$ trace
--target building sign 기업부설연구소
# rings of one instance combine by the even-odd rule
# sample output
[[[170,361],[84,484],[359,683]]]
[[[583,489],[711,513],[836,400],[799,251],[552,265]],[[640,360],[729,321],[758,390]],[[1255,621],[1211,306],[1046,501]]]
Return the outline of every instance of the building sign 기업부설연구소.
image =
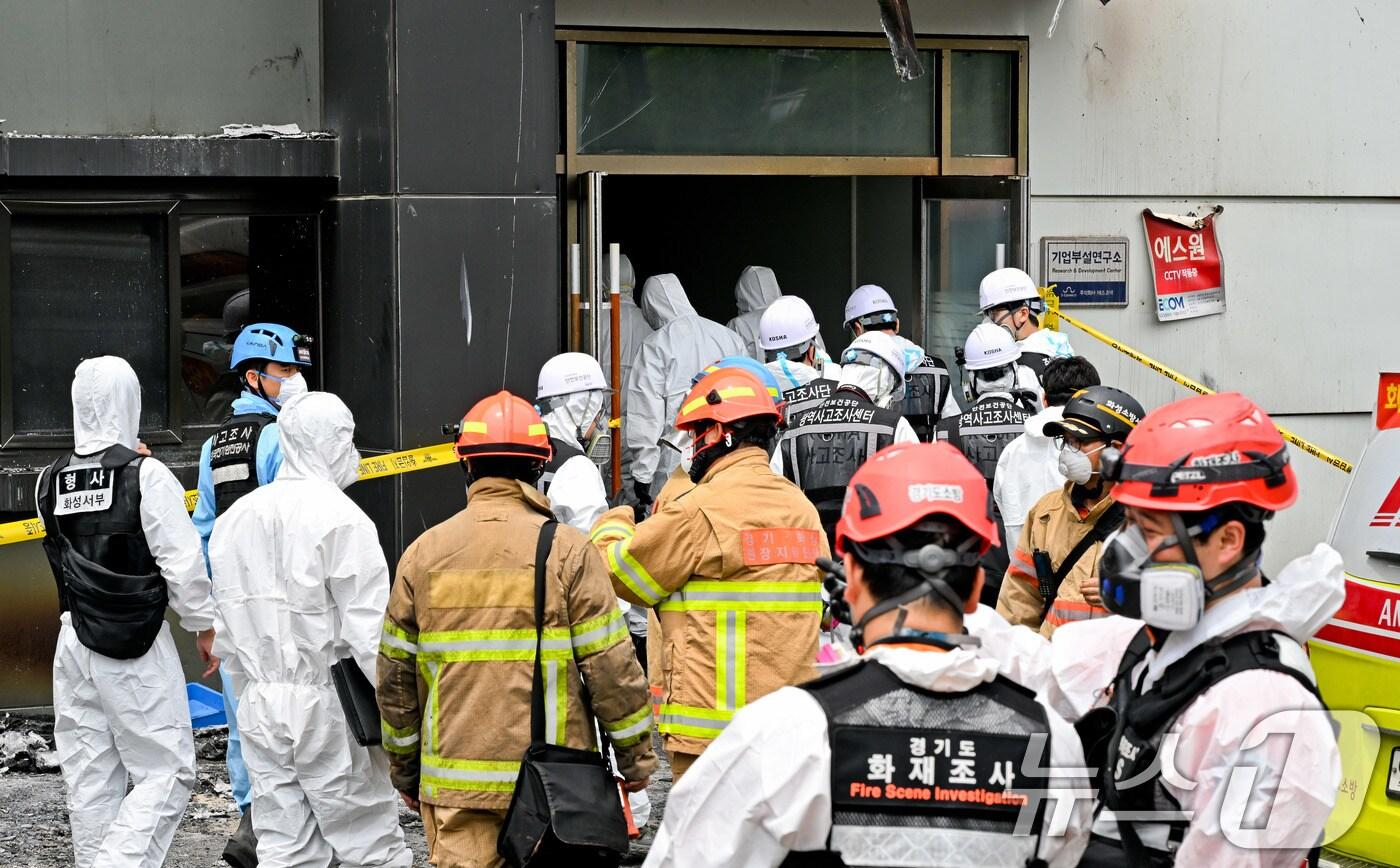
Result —
[[[1119,236],[1048,236],[1041,239],[1043,284],[1053,285],[1061,306],[1123,306],[1127,304],[1128,238]]]
[[[1225,312],[1223,264],[1215,229],[1215,219],[1224,208],[1216,206],[1203,216],[1159,214],[1144,208],[1143,217],[1159,321],[1183,319]]]

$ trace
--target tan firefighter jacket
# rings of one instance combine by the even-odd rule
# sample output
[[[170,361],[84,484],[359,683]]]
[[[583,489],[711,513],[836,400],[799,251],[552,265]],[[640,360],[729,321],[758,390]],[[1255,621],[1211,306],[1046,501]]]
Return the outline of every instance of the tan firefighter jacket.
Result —
[[[391,777],[396,788],[443,806],[499,809],[508,808],[522,757],[530,739],[530,696],[535,647],[533,564],[540,526],[551,516],[548,500],[533,487],[505,478],[484,478],[471,485],[466,509],[423,534],[404,553],[391,594],[378,659],[378,693],[384,746],[391,759]],[[547,564],[543,657],[546,738],[551,743],[590,748],[596,742],[580,698],[580,674],[588,682],[594,711],[616,749],[620,773],[630,781],[647,777],[656,765],[650,739],[652,719],[644,677],[602,561],[580,532],[560,524]]]
[[[724,728],[738,708],[778,688],[806,681],[813,675],[822,607],[820,573],[813,561],[829,552],[816,510],[797,487],[768,468],[768,456],[758,447],[743,447],[715,462],[696,487],[664,502],[650,518],[636,526],[628,507],[608,511],[595,526],[591,539],[603,550],[618,596],[656,609],[660,620],[660,700],[658,724],[668,750],[699,754]]]
[[[1081,582],[1091,578],[1097,583],[1099,573],[1098,564],[1103,546],[1102,542],[1089,546],[1061,583],[1056,600],[1042,621],[1043,602],[1034,561],[1034,551],[1047,551],[1051,567],[1057,569],[1072,550],[1114,502],[1107,495],[1086,510],[1079,509],[1071,501],[1072,482],[1062,488],[1045,494],[1030,511],[1001,588],[996,610],[1011,623],[1025,625],[1049,637],[1057,627],[1066,622],[1106,617],[1110,614],[1106,609],[1088,603],[1080,589]]]

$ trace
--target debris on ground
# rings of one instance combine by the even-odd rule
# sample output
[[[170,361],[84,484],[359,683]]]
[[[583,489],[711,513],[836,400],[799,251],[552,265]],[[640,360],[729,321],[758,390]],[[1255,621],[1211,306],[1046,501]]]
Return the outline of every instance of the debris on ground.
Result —
[[[0,774],[17,773],[54,773],[59,770],[57,757],[52,740],[52,723],[34,719],[15,718],[6,713],[0,720]]]

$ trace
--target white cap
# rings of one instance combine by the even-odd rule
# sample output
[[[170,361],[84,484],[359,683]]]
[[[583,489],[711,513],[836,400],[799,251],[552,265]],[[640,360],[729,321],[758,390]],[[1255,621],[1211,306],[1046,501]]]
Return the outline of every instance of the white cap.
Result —
[[[590,390],[608,390],[600,363],[588,354],[574,352],[567,352],[552,357],[540,369],[536,400]]]
[[[788,295],[779,297],[768,306],[760,318],[759,327],[760,346],[766,351],[778,351],[803,344],[816,336],[819,328],[809,305],[800,297]]]
[[[887,312],[897,313],[897,307],[888,293],[884,288],[870,283],[858,287],[850,296],[845,306],[843,322],[848,325],[854,320],[874,313]]]
[[[968,370],[975,371],[998,367],[1017,361],[1020,357],[1021,351],[1017,343],[1008,330],[1000,326],[989,323],[982,323],[973,330],[967,339],[965,346],[965,366]]]
[[[904,354],[899,344],[893,336],[881,331],[867,331],[856,337],[842,354],[842,364],[856,363],[856,351],[868,353],[886,362],[902,381],[906,376],[906,364]]]
[[[981,312],[1008,303],[1025,300],[1039,301],[1040,297],[1035,283],[1029,275],[1020,269],[1008,267],[995,270],[984,277],[979,285],[979,304]]]

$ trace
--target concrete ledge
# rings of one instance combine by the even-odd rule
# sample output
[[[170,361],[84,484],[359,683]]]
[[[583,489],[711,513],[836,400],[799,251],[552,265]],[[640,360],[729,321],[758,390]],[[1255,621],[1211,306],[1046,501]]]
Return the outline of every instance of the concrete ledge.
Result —
[[[0,176],[21,177],[134,177],[335,178],[339,176],[338,136],[320,133],[303,138],[237,138],[222,136],[68,136],[21,134],[0,134]]]

